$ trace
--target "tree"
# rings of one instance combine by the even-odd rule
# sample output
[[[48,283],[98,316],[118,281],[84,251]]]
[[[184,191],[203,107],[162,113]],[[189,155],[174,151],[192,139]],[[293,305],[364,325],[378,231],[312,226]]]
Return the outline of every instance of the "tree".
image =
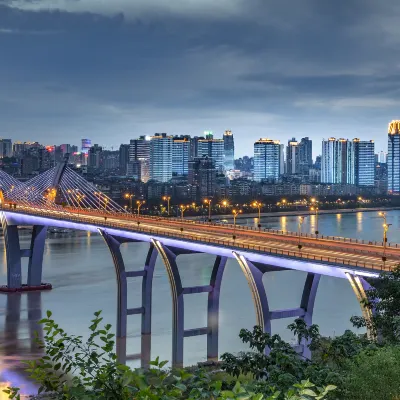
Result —
[[[378,278],[371,280],[372,289],[366,291],[367,300],[364,301],[364,305],[371,311],[372,317],[368,319],[358,316],[352,316],[351,321],[355,327],[359,328],[364,327],[368,329],[378,338],[380,342],[400,343],[400,265],[389,272],[382,272]]]

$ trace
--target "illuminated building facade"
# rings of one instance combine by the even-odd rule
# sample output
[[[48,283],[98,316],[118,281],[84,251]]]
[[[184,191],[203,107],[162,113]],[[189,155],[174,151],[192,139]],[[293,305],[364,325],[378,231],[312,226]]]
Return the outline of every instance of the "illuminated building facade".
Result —
[[[394,120],[389,124],[388,133],[388,149],[387,162],[388,184],[388,192],[395,194],[400,194],[400,120]]]
[[[234,138],[232,133],[230,130],[226,130],[223,136],[224,146],[224,167],[226,171],[233,170],[234,168]]]
[[[165,133],[156,133],[155,136],[152,136],[150,142],[150,179],[161,182],[168,182],[172,177],[172,150],[173,138]]]
[[[280,141],[273,140],[269,139],[261,139],[254,143],[254,180],[260,182],[264,180],[277,180],[281,172],[280,170],[281,164],[281,148]]]
[[[184,176],[188,175],[188,167],[190,148],[190,136],[176,136],[173,138],[172,151],[172,171],[173,175]]]
[[[215,168],[220,172],[223,172],[225,166],[224,162],[224,158],[225,153],[224,148],[224,139],[213,139],[213,133],[209,131],[205,131],[205,139],[198,140],[198,146],[197,153],[199,157],[207,156],[213,160],[215,164]]]

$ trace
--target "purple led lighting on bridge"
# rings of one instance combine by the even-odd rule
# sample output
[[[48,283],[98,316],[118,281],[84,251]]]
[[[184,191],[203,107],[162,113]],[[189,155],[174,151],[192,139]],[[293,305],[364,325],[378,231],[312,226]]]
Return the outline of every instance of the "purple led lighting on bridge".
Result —
[[[166,246],[182,248],[195,252],[222,256],[229,258],[234,258],[233,251],[253,262],[279,267],[291,270],[295,270],[315,273],[323,275],[346,279],[346,273],[368,277],[378,277],[377,273],[348,268],[320,263],[316,263],[288,258],[239,250],[234,248],[230,249],[228,248],[193,242],[181,239],[174,239],[132,231],[120,230],[115,228],[103,227],[84,223],[80,223],[30,215],[10,212],[11,211],[2,211],[6,216],[8,222],[13,225],[43,225],[84,231],[97,232],[101,229],[106,231],[111,235],[123,237],[136,240],[142,242],[151,242],[152,238],[161,242]]]

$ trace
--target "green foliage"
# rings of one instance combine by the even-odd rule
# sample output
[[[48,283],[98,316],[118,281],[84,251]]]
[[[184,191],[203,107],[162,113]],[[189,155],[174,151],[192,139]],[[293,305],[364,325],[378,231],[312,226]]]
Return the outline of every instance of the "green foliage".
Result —
[[[351,321],[357,328],[365,327],[375,334],[375,335],[381,342],[400,343],[400,266],[398,266],[390,272],[382,272],[379,278],[372,281],[373,289],[366,291],[368,299],[364,304],[372,311],[374,308],[374,314],[370,320],[358,316],[352,317]]]
[[[277,388],[280,392],[285,392],[298,382],[309,379],[319,386],[325,386],[333,384],[339,387],[343,385],[343,375],[325,363],[315,363],[300,356],[291,345],[282,340],[279,335],[272,335],[263,332],[261,327],[255,326],[252,331],[242,329],[239,335],[243,342],[249,344],[250,349],[257,351],[242,352],[237,355],[226,353],[221,356],[223,362],[222,367],[227,373],[237,377],[243,374],[250,374],[258,383],[259,390],[267,394],[271,387]],[[303,339],[308,341],[309,346],[315,345],[320,342],[320,338],[317,325],[307,328],[299,319],[289,327],[296,333],[300,333],[299,344]]]
[[[340,368],[347,363],[350,358],[354,357],[366,348],[375,348],[376,346],[367,339],[366,335],[357,335],[351,331],[347,330],[342,336],[339,336],[332,339],[320,339],[318,345],[313,354],[313,361],[316,363],[321,363]]]
[[[110,333],[111,325],[99,326],[102,321],[101,312],[96,312],[89,328],[91,333],[85,344],[80,336],[70,336],[51,318],[52,314],[47,311],[47,317],[40,322],[44,325],[45,338],[43,342],[37,340],[47,354],[40,359],[27,362],[27,369],[34,381],[40,385],[39,393],[51,393],[53,399],[66,400],[127,400],[131,399],[144,400],[196,399],[219,400],[272,400],[276,399],[289,400],[323,400],[335,387],[331,385],[320,388],[306,380],[294,379],[288,375],[301,376],[289,364],[296,356],[292,348],[278,337],[267,337],[257,328],[254,335],[242,330],[242,339],[249,342],[251,346],[261,350],[267,345],[273,345],[275,349],[274,364],[280,366],[285,373],[279,375],[279,369],[274,367],[275,380],[285,382],[281,386],[287,389],[280,391],[270,386],[267,380],[242,382],[231,377],[217,380],[212,373],[198,368],[192,373],[186,370],[173,370],[165,369],[167,362],[157,359],[152,362],[148,370],[138,369],[132,370],[126,366],[119,364],[113,351],[114,345],[114,335]],[[5,391],[11,399],[20,400],[19,388],[9,388]]]
[[[347,376],[346,384],[347,394],[346,400],[391,400],[396,398],[396,396],[400,396],[400,346],[386,346],[386,347],[364,350],[347,364],[345,371]]]

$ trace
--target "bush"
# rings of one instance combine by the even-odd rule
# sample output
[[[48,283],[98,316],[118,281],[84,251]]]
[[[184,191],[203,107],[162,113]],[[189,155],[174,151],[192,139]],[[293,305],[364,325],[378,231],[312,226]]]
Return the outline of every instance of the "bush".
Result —
[[[260,400],[298,400],[323,399],[336,388],[332,385],[318,388],[308,380],[290,379],[290,383],[285,384],[287,390],[277,391],[266,381],[253,381],[242,383],[235,379],[216,380],[212,374],[200,368],[191,373],[186,370],[168,370],[164,368],[167,362],[156,359],[148,370],[138,369],[132,370],[126,366],[119,364],[114,351],[114,335],[110,333],[111,325],[99,326],[102,320],[100,312],[96,312],[90,327],[91,335],[85,344],[80,336],[69,336],[51,317],[51,313],[47,311],[47,317],[40,322],[44,325],[45,337],[43,342],[37,340],[47,354],[40,359],[27,362],[27,369],[34,381],[40,385],[39,393],[52,393],[54,399],[63,400],[141,400],[198,399],[221,400],[227,399]],[[20,399],[18,388],[8,388],[6,392],[10,399]],[[278,342],[283,350],[291,347],[280,340]],[[282,378],[286,380],[284,373]]]
[[[243,342],[248,344],[252,351],[236,354],[226,353],[221,356],[222,362],[222,369],[234,376],[250,374],[258,383],[258,390],[267,395],[271,394],[271,388],[275,388],[284,393],[297,382],[309,380],[322,387],[330,385],[343,386],[344,375],[339,370],[331,367],[325,363],[315,363],[300,356],[291,345],[282,340],[279,335],[271,335],[262,331],[261,327],[255,326],[252,331],[242,329],[239,335]],[[302,320],[298,319],[289,328],[296,333],[301,333],[301,338],[313,339],[308,345],[313,348],[320,342],[317,325],[312,326],[306,331]],[[268,354],[265,353],[268,347]]]
[[[346,372],[348,377],[346,383],[347,395],[346,400],[393,400],[400,397],[400,346],[388,346],[371,350],[365,350],[348,363]]]

